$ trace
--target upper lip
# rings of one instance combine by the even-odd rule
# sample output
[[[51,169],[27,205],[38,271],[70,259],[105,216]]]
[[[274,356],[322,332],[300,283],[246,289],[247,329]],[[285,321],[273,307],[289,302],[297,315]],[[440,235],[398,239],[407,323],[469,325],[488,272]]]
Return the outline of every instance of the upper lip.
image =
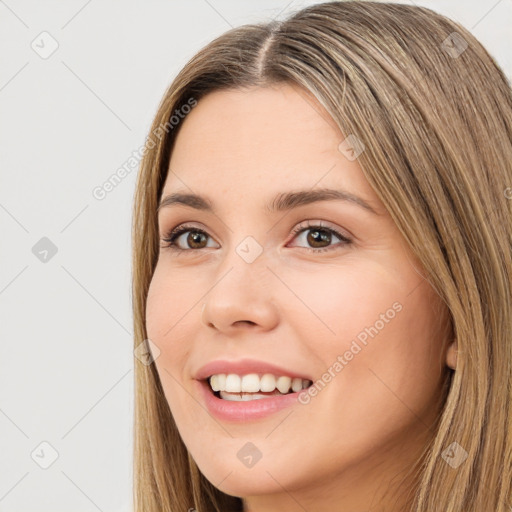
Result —
[[[294,378],[296,377],[308,380],[314,380],[309,376],[293,370],[281,367],[271,363],[259,360],[249,359],[243,359],[235,361],[223,360],[218,359],[210,362],[200,368],[195,375],[195,379],[200,380],[206,379],[215,374],[231,374],[244,375],[252,373],[259,373],[263,374],[268,373],[277,376],[288,376]]]

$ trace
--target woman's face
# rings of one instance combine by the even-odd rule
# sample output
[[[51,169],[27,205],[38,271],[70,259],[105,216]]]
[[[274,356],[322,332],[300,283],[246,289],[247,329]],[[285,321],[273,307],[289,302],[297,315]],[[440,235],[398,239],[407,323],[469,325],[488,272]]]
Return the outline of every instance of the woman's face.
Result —
[[[184,443],[206,478],[225,493],[247,498],[252,510],[311,510],[323,500],[354,507],[368,507],[392,479],[400,478],[431,434],[444,375],[446,313],[385,208],[365,178],[343,135],[316,101],[293,85],[214,92],[203,98],[184,120],[175,144],[162,197],[180,193],[160,208],[157,216],[162,239],[173,229],[186,224],[187,231],[176,237],[172,246],[162,240],[158,262],[147,297],[147,336],[161,351],[155,362],[167,400]],[[229,375],[214,378],[214,386],[227,386],[222,399],[215,396],[206,378],[215,374]],[[280,386],[294,385],[290,394],[272,394],[272,375]],[[312,381],[314,386],[298,392],[302,379]],[[339,192],[322,195],[317,193],[325,188]],[[185,201],[192,193],[203,198]],[[242,389],[265,391],[239,393]]]

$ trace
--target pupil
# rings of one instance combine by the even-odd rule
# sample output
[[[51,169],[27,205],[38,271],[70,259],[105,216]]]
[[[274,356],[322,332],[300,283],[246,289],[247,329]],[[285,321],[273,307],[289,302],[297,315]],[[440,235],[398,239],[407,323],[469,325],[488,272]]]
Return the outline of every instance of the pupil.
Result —
[[[316,243],[324,241],[328,244],[330,241],[330,235],[331,234],[326,231],[314,230],[316,231],[311,231],[311,235],[307,238],[311,238],[312,239],[307,242],[314,246],[315,246]]]
[[[192,246],[197,243],[200,244],[201,242],[201,238],[203,238],[205,236],[201,233],[195,232],[191,232],[189,235],[189,242],[191,246]]]

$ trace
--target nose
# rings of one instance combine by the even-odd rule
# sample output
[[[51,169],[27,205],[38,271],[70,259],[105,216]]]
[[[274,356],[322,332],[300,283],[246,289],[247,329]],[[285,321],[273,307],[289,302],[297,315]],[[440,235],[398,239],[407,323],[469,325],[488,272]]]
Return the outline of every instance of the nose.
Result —
[[[228,334],[247,329],[269,330],[275,327],[278,321],[277,303],[275,299],[276,279],[267,266],[268,262],[263,253],[256,260],[249,263],[243,260],[238,254],[234,253],[224,261],[216,274],[209,291],[204,298],[204,305],[201,312],[201,323],[207,327]]]

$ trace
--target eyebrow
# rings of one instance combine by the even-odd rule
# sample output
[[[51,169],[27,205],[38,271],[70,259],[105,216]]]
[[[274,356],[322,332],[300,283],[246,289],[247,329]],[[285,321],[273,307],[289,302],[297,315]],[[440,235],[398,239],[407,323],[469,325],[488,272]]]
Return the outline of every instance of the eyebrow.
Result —
[[[292,191],[278,194],[271,202],[266,204],[266,210],[271,213],[286,211],[302,206],[321,201],[346,201],[355,204],[376,215],[380,214],[363,199],[346,191],[324,188],[320,189]],[[177,192],[166,196],[162,199],[156,211],[175,205],[184,205],[199,210],[215,213],[212,202],[206,197],[195,194]]]

